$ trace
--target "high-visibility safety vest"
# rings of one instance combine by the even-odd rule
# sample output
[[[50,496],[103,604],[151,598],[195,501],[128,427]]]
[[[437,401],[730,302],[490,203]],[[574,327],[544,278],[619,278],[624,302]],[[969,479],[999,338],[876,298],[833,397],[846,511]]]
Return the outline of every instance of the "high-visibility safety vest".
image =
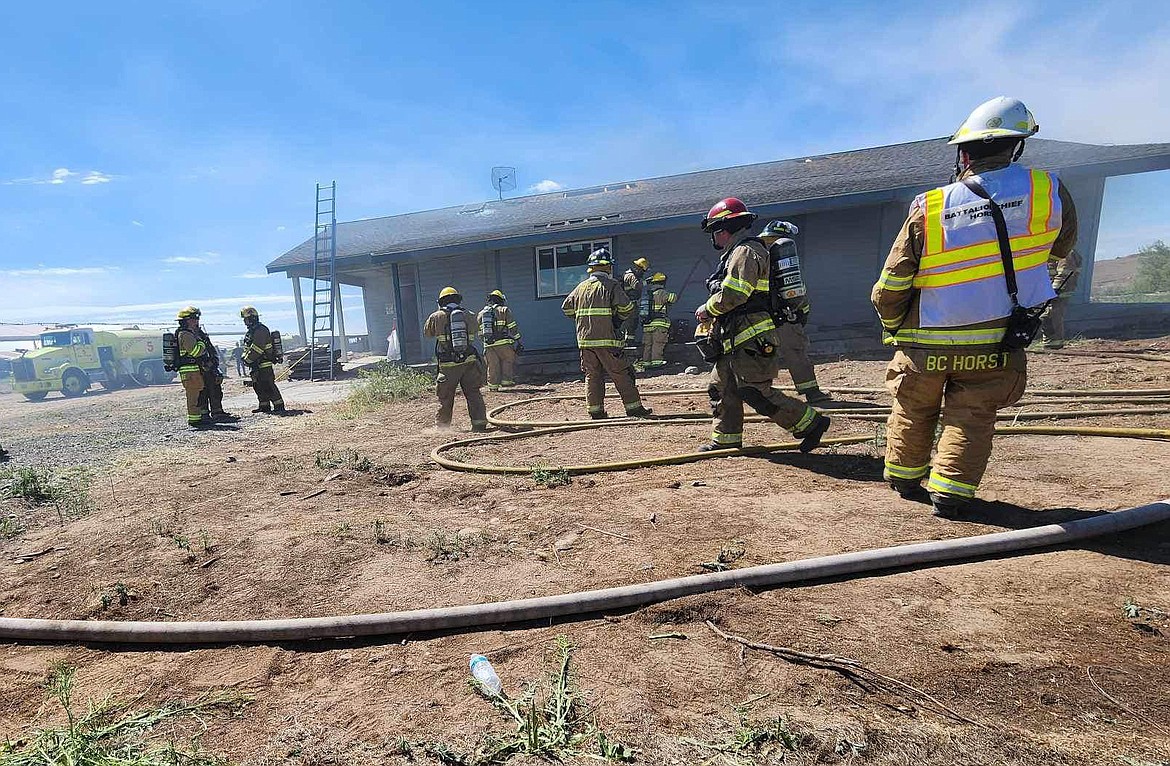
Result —
[[[975,194],[960,181],[919,195],[917,202],[925,212],[924,246],[919,268],[911,285],[920,291],[918,335],[930,335],[930,328],[948,328],[987,322],[1009,316],[1013,308],[1007,290],[997,233],[989,202]],[[1047,273],[1047,260],[1061,228],[1062,208],[1056,176],[1045,171],[1028,169],[1014,164],[976,177],[1002,210],[1008,232],[1018,290],[1018,303],[1025,307],[1036,307],[1056,297]],[[952,338],[944,331],[938,335],[940,343],[963,343]],[[987,338],[969,341],[987,343]]]

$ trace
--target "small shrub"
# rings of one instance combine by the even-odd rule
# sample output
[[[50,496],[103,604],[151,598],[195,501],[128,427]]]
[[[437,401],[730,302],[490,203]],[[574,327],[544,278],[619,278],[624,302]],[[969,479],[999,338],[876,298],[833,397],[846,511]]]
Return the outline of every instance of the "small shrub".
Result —
[[[154,727],[166,721],[185,718],[201,723],[204,716],[215,711],[236,712],[246,703],[246,698],[236,694],[220,694],[207,696],[193,702],[170,702],[158,708],[146,710],[128,710],[128,704],[109,697],[99,701],[90,701],[84,711],[74,709],[75,667],[60,662],[52,667],[45,683],[47,699],[55,700],[63,707],[67,719],[64,727],[33,730],[27,737],[0,742],[0,762],[6,766],[48,766],[52,764],[74,764],[92,766],[222,766],[224,759],[199,752],[197,742],[192,740],[186,748],[179,746],[172,740],[158,741],[150,736]]]
[[[536,483],[548,488],[554,488],[571,484],[572,478],[564,468],[555,469],[546,467],[537,467],[532,472],[531,476]]]
[[[327,469],[345,468],[363,472],[369,472],[373,466],[369,458],[362,456],[354,449],[346,447],[340,448],[331,447],[317,452],[315,461],[318,468]]]
[[[353,387],[347,399],[348,414],[352,416],[379,408],[383,405],[402,400],[414,399],[431,392],[435,384],[433,377],[403,365],[383,361],[373,368],[361,371],[357,382]]]
[[[51,469],[42,467],[21,467],[8,473],[6,485],[4,490],[6,497],[20,499],[31,505],[40,505],[48,503],[53,497],[53,473]]]
[[[25,528],[21,522],[13,516],[0,517],[0,539],[12,539],[24,532]]]
[[[558,636],[555,647],[555,669],[548,675],[543,689],[535,682],[517,699],[511,699],[505,693],[493,694],[476,681],[469,681],[472,687],[493,705],[514,728],[513,732],[503,735],[487,733],[469,753],[461,753],[448,744],[440,742],[418,742],[423,752],[444,764],[476,765],[503,764],[515,756],[534,756],[553,763],[560,763],[569,758],[585,758],[608,761],[633,761],[638,751],[613,739],[596,725],[597,711],[589,706],[585,693],[578,688],[570,663],[573,647],[564,635]]]
[[[54,505],[61,522],[83,516],[93,508],[88,492],[93,478],[85,468],[63,469],[54,469],[46,467],[24,467],[0,474],[0,496],[18,499],[31,506]]]

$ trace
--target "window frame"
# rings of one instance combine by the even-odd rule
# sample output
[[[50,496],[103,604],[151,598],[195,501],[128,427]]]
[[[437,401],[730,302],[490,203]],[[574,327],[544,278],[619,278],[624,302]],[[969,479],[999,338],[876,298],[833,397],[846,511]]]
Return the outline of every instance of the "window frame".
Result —
[[[536,300],[546,300],[563,298],[569,294],[576,285],[569,286],[565,289],[559,284],[557,256],[557,248],[578,245],[589,245],[589,253],[600,247],[606,247],[613,254],[613,240],[611,236],[602,238],[591,238],[557,242],[534,247],[534,294]],[[542,250],[551,250],[553,262],[553,294],[541,294],[541,276],[540,258]]]

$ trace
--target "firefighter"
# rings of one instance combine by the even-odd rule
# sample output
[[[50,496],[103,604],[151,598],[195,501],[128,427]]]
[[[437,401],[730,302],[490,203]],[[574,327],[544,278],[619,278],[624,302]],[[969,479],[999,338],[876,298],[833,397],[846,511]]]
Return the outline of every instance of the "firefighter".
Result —
[[[451,425],[455,395],[461,389],[466,400],[473,432],[487,432],[486,406],[480,389],[483,384],[483,372],[477,350],[473,344],[476,334],[475,317],[461,306],[463,298],[455,288],[448,286],[441,290],[437,302],[439,308],[427,318],[424,328],[424,335],[435,339],[435,354],[438,367],[437,390],[440,406],[435,420],[439,427],[447,427]]]
[[[177,317],[179,326],[176,332],[177,360],[176,365],[185,394],[188,425],[193,428],[200,429],[209,427],[212,423],[210,417],[204,412],[202,397],[205,385],[204,374],[209,358],[208,344],[202,340],[199,324],[201,313],[197,307],[189,306],[179,310]]]
[[[200,395],[200,408],[203,415],[216,422],[235,422],[240,420],[239,416],[228,413],[222,408],[223,392],[222,383],[224,376],[218,350],[204,329],[200,325],[197,330],[197,334],[208,350],[203,369],[204,388]]]
[[[258,399],[258,406],[252,413],[286,414],[286,407],[275,380],[274,364],[277,360],[272,334],[268,327],[260,322],[260,315],[254,307],[244,306],[239,313],[247,329],[243,342],[243,362],[249,369],[254,390]]]
[[[649,261],[643,256],[632,261],[631,266],[622,276],[621,285],[622,289],[636,306],[640,305],[646,285],[644,277],[650,266]],[[637,341],[636,331],[639,323],[637,313],[633,313],[623,324],[622,328],[626,345],[634,345]]]
[[[701,223],[702,230],[710,234],[713,247],[721,253],[718,270],[707,280],[711,297],[694,312],[700,326],[714,321],[719,353],[712,370],[708,388],[714,418],[711,442],[700,447],[700,451],[741,448],[743,440],[743,403],[748,403],[758,412],[794,434],[801,441],[800,450],[806,452],[816,449],[831,420],[806,404],[787,396],[771,385],[779,370],[779,336],[772,314],[772,303],[769,291],[769,253],[761,240],[751,236],[750,229],[756,218],[738,198],[728,197],[713,206]]]
[[[1053,174],[1016,165],[1027,139],[1039,130],[1032,115],[1019,100],[999,96],[977,107],[948,142],[957,147],[956,182],[921,194],[914,200],[871,295],[886,334],[885,342],[897,349],[886,371],[886,383],[895,400],[888,422],[884,476],[894,490],[908,498],[920,494],[924,477],[936,516],[960,519],[976,492],[991,453],[996,411],[1019,400],[1027,383],[1024,351],[1002,349],[1014,301],[1022,307],[1041,307],[1056,296],[1046,270],[1047,260],[1065,261],[1077,238],[1076,210],[1066,188]],[[1003,212],[1018,291],[1015,301],[1009,295],[992,206],[964,180],[990,195]],[[932,468],[931,449],[940,419],[943,428]]]
[[[809,342],[804,328],[808,321],[811,309],[803,279],[797,248],[794,238],[799,232],[797,225],[784,221],[771,221],[758,236],[769,249],[772,264],[779,266],[779,273],[771,275],[769,279],[779,279],[779,295],[782,301],[781,311],[777,318],[783,364],[788,370],[796,390],[810,405],[830,401],[831,397],[820,389],[813,366],[808,355]]]
[[[587,408],[591,419],[608,418],[604,404],[606,375],[612,380],[622,400],[626,415],[636,417],[647,417],[652,411],[643,406],[630,363],[624,357],[623,342],[618,333],[623,324],[634,314],[634,303],[611,274],[613,260],[608,250],[603,247],[591,252],[587,262],[588,278],[576,286],[563,302],[562,309],[565,315],[574,319],[582,369],[585,375]]]
[[[1065,345],[1064,316],[1068,300],[1075,290],[1082,265],[1082,260],[1077,250],[1072,250],[1063,261],[1050,256],[1048,263],[1048,272],[1056,297],[1048,306],[1041,318],[1041,338],[1045,347],[1051,349],[1060,349]]]
[[[497,391],[502,387],[511,387],[516,385],[514,377],[515,362],[521,337],[520,331],[510,309],[506,304],[507,299],[504,293],[497,289],[487,295],[488,304],[477,314],[477,321],[484,346],[484,353],[487,369],[488,387],[490,391]]]
[[[642,322],[643,334],[642,362],[645,368],[665,366],[664,353],[670,330],[669,307],[678,301],[678,295],[665,289],[666,275],[659,272],[652,275],[647,281],[644,294],[639,304],[639,313]]]

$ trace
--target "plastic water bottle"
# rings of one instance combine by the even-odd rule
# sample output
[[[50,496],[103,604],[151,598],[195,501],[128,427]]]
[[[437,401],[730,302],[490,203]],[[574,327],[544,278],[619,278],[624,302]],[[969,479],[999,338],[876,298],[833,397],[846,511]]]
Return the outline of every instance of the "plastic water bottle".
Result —
[[[499,695],[502,687],[501,682],[496,672],[486,657],[482,655],[477,654],[470,656],[470,669],[472,676],[484,686],[489,691],[493,694]]]

